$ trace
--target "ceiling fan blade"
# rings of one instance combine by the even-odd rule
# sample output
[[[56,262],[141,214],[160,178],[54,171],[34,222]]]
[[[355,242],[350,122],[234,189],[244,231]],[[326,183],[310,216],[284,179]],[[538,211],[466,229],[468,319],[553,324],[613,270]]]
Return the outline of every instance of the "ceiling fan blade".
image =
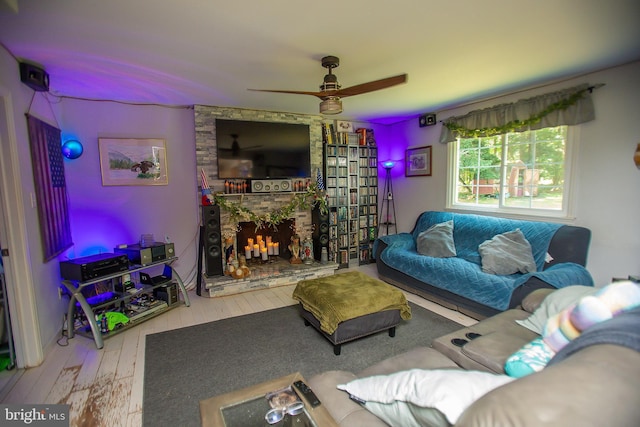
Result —
[[[343,97],[352,96],[366,93],[383,89],[407,82],[407,74],[404,74],[395,76],[353,86],[335,91],[332,96]],[[325,92],[325,96],[327,96]]]
[[[257,91],[277,93],[294,94],[298,94],[315,96],[322,99],[327,96],[332,96],[332,94],[336,92],[334,91],[319,92],[305,91],[283,90],[271,90],[251,89],[247,90],[253,91]]]

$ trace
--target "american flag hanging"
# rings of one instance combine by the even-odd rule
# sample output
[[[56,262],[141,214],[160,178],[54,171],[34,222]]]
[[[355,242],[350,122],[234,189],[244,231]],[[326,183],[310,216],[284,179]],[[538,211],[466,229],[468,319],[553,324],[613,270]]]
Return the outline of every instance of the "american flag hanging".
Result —
[[[201,185],[203,190],[206,189],[210,189],[205,171],[203,170],[205,169],[201,169]]]
[[[319,167],[317,170],[317,188],[320,190],[324,190],[325,188],[322,175]]]
[[[68,201],[61,144],[61,131],[54,127],[34,117],[27,114],[32,163],[43,249],[44,261],[48,261],[67,249],[73,244],[68,213]]]

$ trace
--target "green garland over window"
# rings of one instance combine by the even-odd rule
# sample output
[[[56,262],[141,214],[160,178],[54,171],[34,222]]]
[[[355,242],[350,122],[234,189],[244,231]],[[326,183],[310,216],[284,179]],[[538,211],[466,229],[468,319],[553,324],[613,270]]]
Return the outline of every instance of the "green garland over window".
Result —
[[[266,213],[257,213],[252,211],[246,207],[242,206],[241,202],[235,202],[219,193],[213,196],[215,203],[230,213],[231,221],[236,223],[241,222],[255,222],[256,228],[267,227],[275,227],[283,221],[292,217],[296,210],[309,209],[315,205],[317,205],[322,213],[326,213],[328,211],[325,191],[319,189],[316,183],[313,183],[308,186],[306,191],[295,193],[289,203],[270,212]]]
[[[513,132],[540,122],[544,117],[553,112],[561,110],[565,110],[577,103],[577,101],[583,97],[585,93],[592,89],[588,88],[579,91],[567,98],[551,104],[546,108],[525,120],[515,120],[498,127],[491,127],[476,129],[469,129],[459,125],[452,121],[443,123],[450,131],[455,132],[457,136],[463,138],[488,137]]]

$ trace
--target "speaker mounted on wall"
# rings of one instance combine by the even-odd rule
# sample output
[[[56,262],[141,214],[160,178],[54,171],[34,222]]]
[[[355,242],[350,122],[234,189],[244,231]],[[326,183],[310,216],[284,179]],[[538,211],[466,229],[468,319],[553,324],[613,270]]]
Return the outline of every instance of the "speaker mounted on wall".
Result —
[[[209,277],[214,276],[224,276],[222,240],[220,222],[220,208],[216,205],[209,206],[202,206],[202,218],[204,233],[203,244],[205,264],[205,275]]]
[[[45,91],[45,92],[49,90],[49,74],[42,68],[35,65],[23,62],[19,63],[21,81],[31,88],[36,91]]]
[[[428,114],[424,114],[419,117],[419,127],[423,127],[432,126],[436,124],[436,114],[434,113],[426,113]]]

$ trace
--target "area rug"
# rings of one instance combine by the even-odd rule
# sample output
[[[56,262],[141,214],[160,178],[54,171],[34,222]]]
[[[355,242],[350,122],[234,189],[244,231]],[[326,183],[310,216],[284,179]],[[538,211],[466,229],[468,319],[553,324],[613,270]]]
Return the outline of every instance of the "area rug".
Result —
[[[199,401],[211,397],[296,372],[301,372],[305,378],[327,370],[345,370],[357,372],[376,362],[418,346],[429,346],[432,340],[462,327],[456,323],[411,303],[412,319],[396,326],[396,337],[389,337],[385,331],[343,345],[341,356],[334,355],[332,344],[312,327],[305,327],[296,305],[164,332],[146,336],[143,402],[143,426],[200,426]]]

